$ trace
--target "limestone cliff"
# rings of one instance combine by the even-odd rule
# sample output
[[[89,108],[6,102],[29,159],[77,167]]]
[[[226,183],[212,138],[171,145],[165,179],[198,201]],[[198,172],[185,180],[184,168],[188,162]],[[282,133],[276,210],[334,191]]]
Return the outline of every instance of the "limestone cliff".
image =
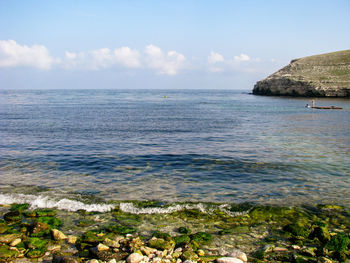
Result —
[[[350,50],[336,52],[318,55],[292,60],[290,64],[263,80],[256,83],[253,90],[253,94],[261,95],[292,96],[321,97],[350,97]]]

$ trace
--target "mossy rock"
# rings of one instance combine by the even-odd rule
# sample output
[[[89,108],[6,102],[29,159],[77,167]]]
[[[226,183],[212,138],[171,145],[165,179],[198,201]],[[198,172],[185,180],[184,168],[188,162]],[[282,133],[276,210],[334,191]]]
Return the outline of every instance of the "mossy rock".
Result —
[[[164,239],[164,240],[168,241],[172,240],[172,238],[170,234],[158,231],[156,231],[153,233],[153,237],[160,238]]]
[[[333,236],[330,241],[326,244],[325,248],[326,248],[329,250],[337,252],[344,252],[347,248],[350,242],[350,240],[348,236],[344,234],[338,234],[334,236]]]
[[[330,234],[328,230],[327,226],[317,226],[316,228],[315,226],[309,236],[310,240],[311,239],[317,238],[322,244],[326,244],[331,238]]]
[[[48,224],[40,222],[34,222],[30,227],[30,232],[31,237],[38,237],[49,236],[50,234],[50,230],[51,228]]]
[[[22,219],[21,212],[19,211],[13,211],[6,213],[4,216],[5,221],[10,223],[17,222],[21,221]]]
[[[202,232],[197,232],[197,233],[190,235],[191,240],[195,241],[196,242],[201,244],[202,243],[209,243],[212,239],[212,235],[208,233]]]
[[[39,210],[35,210],[36,216],[39,217],[53,217],[57,214],[56,213],[54,210],[50,209],[37,209]]]
[[[191,234],[191,230],[189,228],[183,227],[179,227],[178,230],[179,233],[184,234]]]
[[[105,234],[101,235],[100,232],[101,231],[86,231],[81,238],[80,242],[81,244],[85,243],[89,243],[96,244],[102,242],[103,242],[106,237],[106,235]]]
[[[0,234],[2,234],[6,232],[9,228],[5,223],[0,223]]]
[[[298,237],[303,237],[305,238],[309,236],[310,232],[310,231],[307,226],[306,226],[299,222],[295,223],[289,224],[284,227],[283,226],[283,230],[292,234],[293,236]]]
[[[0,259],[10,259],[14,258],[18,256],[19,252],[14,250],[11,250],[9,246],[5,245],[1,245],[0,248]]]
[[[13,211],[21,211],[21,212],[28,209],[30,205],[27,203],[23,204],[12,204],[10,210]]]
[[[97,222],[93,221],[95,220],[83,219],[77,222],[77,226],[81,227],[85,227],[93,225]]]
[[[291,221],[308,220],[309,215],[304,211],[299,210],[295,208],[284,207],[276,206],[258,206],[256,207],[250,211],[249,215],[252,224],[265,224],[266,222],[277,221],[280,223],[282,222]]]
[[[25,242],[27,247],[30,249],[46,249],[46,246],[48,242],[47,240],[42,239],[35,237],[32,237],[28,238],[26,242]]]
[[[131,227],[123,226],[124,225],[114,224],[116,225],[112,225],[107,228],[108,231],[111,232],[118,234],[124,235],[129,234],[135,233],[136,231],[137,230]]]
[[[293,260],[292,262],[299,263],[317,263],[317,259],[313,257],[311,257],[300,255],[294,255]]]
[[[154,248],[160,250],[167,250],[174,249],[175,245],[175,241],[173,240],[168,241],[161,238],[156,238],[154,237],[148,241],[148,246],[152,248]]]
[[[189,236],[187,235],[181,235],[173,237],[174,241],[175,241],[176,247],[184,246],[185,245],[189,243],[190,243],[191,240]]]
[[[38,258],[44,256],[44,255],[46,251],[46,249],[45,248],[41,248],[39,249],[31,249],[26,253],[26,257],[31,258]]]
[[[324,209],[337,210],[341,211],[345,208],[339,205],[329,204],[322,204],[317,206],[321,209]]]
[[[45,216],[37,218],[37,221],[40,222],[44,223],[48,225],[52,228],[58,228],[62,225],[62,221],[59,219],[55,217],[51,216]]]
[[[191,251],[186,251],[182,253],[181,258],[184,261],[189,260],[195,262],[197,262],[199,258],[197,254],[195,252]]]

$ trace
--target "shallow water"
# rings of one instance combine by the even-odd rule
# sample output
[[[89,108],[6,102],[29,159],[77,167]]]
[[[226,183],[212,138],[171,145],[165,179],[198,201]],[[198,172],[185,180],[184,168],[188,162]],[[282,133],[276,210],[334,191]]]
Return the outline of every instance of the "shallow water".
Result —
[[[316,110],[305,108],[305,104],[310,102],[306,99],[254,96],[242,91],[154,90],[103,90],[7,91],[1,90],[0,95],[0,193],[8,194],[16,192],[30,194],[36,193],[37,188],[22,186],[36,186],[49,188],[45,195],[58,195],[62,198],[73,193],[89,194],[109,200],[147,200],[154,199],[172,202],[178,201],[245,202],[296,204],[308,202],[335,202],[345,205],[350,205],[350,99],[318,99],[317,105],[333,105],[343,107],[343,110]]]

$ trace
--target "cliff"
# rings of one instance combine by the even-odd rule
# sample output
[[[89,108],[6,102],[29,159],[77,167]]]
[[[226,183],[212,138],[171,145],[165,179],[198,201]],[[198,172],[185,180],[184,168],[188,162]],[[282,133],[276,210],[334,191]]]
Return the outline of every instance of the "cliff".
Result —
[[[346,51],[341,51],[318,55],[291,60],[290,64],[263,80],[256,83],[253,90],[253,94],[260,95],[283,96],[294,96],[317,97],[350,97],[350,50],[344,50]]]

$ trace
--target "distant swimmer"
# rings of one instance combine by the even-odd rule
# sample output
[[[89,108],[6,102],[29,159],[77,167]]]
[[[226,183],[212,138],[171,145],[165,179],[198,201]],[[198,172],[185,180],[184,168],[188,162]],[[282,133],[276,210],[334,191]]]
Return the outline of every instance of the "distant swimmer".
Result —
[[[305,107],[307,108],[311,108],[312,107],[308,104],[307,103]]]

